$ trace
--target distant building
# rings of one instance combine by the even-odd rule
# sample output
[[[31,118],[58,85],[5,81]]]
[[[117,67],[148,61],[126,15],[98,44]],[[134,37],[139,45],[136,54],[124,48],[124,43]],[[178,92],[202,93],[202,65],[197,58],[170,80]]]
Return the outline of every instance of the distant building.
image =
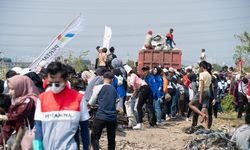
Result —
[[[0,58],[0,61],[6,63],[11,63],[12,62],[11,58]]]
[[[28,66],[32,63],[30,62],[12,62],[12,59],[10,58],[0,58],[1,65],[0,66],[1,68],[10,69],[14,67],[18,67],[25,68],[30,67]],[[82,60],[82,63],[88,67],[89,69],[93,69],[94,68],[94,64],[92,64],[90,60]]]
[[[28,68],[27,67],[32,63],[30,62],[12,62],[12,59],[10,58],[0,58],[1,66],[1,68],[10,69],[14,67]]]

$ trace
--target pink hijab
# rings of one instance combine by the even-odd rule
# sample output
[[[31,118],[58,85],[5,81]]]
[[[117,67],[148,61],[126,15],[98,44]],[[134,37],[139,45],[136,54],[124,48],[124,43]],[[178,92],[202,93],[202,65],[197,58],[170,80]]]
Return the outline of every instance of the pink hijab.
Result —
[[[31,79],[29,78],[30,77],[17,75],[9,79],[8,80],[8,84],[14,89],[15,93],[15,94],[12,99],[12,105],[16,105],[21,104],[28,98],[29,98],[35,101],[35,103],[38,97],[39,93],[39,91],[38,90]]]

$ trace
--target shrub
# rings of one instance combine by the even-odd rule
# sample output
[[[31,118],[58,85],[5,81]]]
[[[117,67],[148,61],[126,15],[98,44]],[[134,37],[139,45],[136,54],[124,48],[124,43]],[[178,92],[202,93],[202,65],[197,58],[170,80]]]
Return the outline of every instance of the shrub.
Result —
[[[234,105],[233,96],[232,95],[229,95],[225,96],[221,103],[222,107],[225,113],[226,112],[234,112]]]

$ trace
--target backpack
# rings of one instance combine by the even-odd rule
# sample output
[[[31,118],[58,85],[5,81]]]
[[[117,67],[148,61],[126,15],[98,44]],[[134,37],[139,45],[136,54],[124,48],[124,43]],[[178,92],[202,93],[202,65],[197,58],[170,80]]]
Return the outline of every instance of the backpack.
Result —
[[[107,60],[111,62],[113,59],[113,54],[110,53],[109,55],[108,53]]]
[[[176,90],[176,85],[173,84],[175,83],[169,82],[168,88],[168,92],[172,98],[176,93],[177,89]]]
[[[226,87],[225,82],[223,82],[222,85],[222,89],[223,93],[225,93]]]
[[[123,85],[123,78],[120,74],[119,76],[115,76],[117,79],[117,85],[119,86]]]
[[[107,59],[106,66],[111,67],[111,63],[114,58],[116,58],[116,55],[111,53],[107,55]]]

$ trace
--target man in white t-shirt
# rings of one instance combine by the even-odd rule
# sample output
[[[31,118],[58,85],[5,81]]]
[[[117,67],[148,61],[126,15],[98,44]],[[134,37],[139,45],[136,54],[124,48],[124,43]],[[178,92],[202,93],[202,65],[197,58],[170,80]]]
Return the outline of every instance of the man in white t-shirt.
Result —
[[[250,108],[248,108],[246,112],[247,112],[245,118],[245,124],[239,127],[234,133],[234,134],[231,139],[232,141],[236,142],[236,147],[237,149],[248,150],[250,149]]]
[[[205,49],[202,49],[200,58],[200,62],[205,61],[206,61],[206,58]]]

